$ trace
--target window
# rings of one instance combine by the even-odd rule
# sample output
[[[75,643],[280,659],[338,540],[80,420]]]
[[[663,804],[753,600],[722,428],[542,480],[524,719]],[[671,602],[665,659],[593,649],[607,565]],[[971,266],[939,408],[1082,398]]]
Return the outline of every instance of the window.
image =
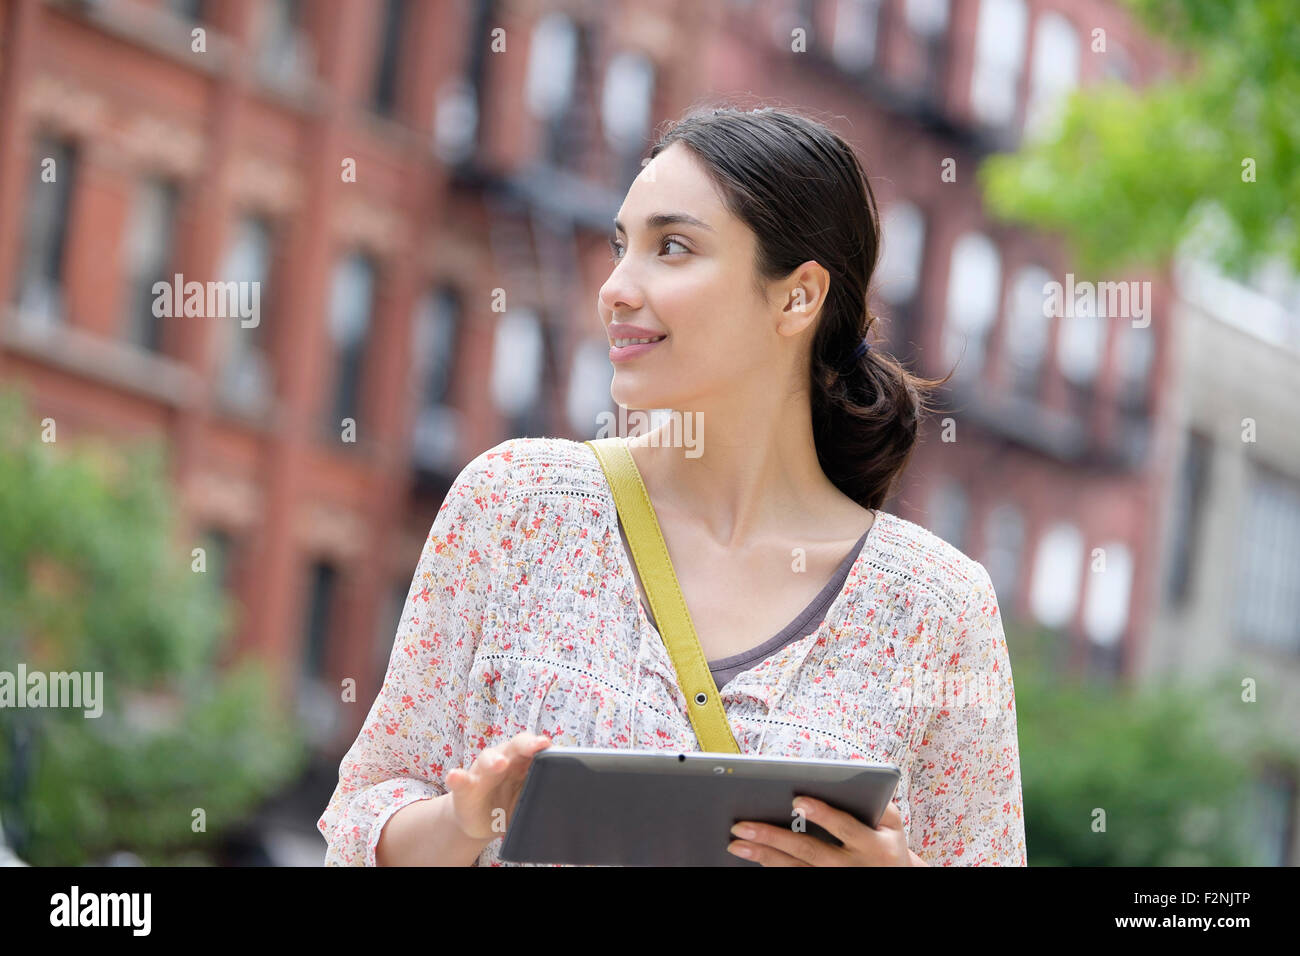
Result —
[[[653,63],[641,53],[621,52],[612,58],[607,68],[603,87],[601,107],[602,123],[607,141],[617,153],[637,153],[643,148],[650,122],[655,79]]]
[[[265,345],[267,338],[264,328],[267,302],[267,280],[271,259],[271,234],[269,225],[259,218],[246,218],[237,224],[221,270],[221,280],[248,283],[248,288],[257,290],[258,314],[256,325],[247,324],[239,317],[214,319],[218,324],[218,353],[221,363],[218,381],[219,396],[226,405],[254,413],[265,410],[272,390],[270,362]]]
[[[459,413],[448,405],[451,380],[455,368],[460,310],[460,298],[453,289],[445,287],[425,294],[418,305],[415,324],[417,409],[415,423],[413,458],[416,465],[435,471],[450,468],[458,458],[462,427]]]
[[[1094,307],[1078,302],[1066,303],[1065,314],[1060,319],[1061,325],[1057,343],[1057,360],[1063,376],[1069,384],[1080,390],[1087,391],[1092,388],[1100,364],[1105,343],[1106,323],[1106,304],[1102,295],[1097,295]]]
[[[327,658],[330,641],[330,623],[333,619],[337,574],[335,567],[327,561],[312,562],[310,573],[310,594],[301,665],[302,676],[318,681],[325,679]]]
[[[950,478],[943,478],[935,484],[930,501],[930,531],[959,550],[964,550],[965,546],[967,520],[969,507],[966,492],[958,482]]]
[[[1043,625],[1052,628],[1063,628],[1069,625],[1077,609],[1084,556],[1082,535],[1076,527],[1067,523],[1058,523],[1048,530],[1040,541],[1035,555],[1031,593],[1031,611]]]
[[[1144,327],[1135,327],[1129,322],[1120,322],[1117,326],[1119,336],[1117,361],[1118,365],[1118,396],[1121,407],[1127,410],[1145,411],[1155,348],[1155,325],[1151,324]]]
[[[256,6],[256,14],[260,19],[257,31],[257,62],[258,70],[263,79],[272,84],[282,86],[290,84],[311,70],[311,49],[300,27],[301,9],[299,0],[267,0]]]
[[[568,110],[573,93],[577,65],[578,37],[573,23],[565,14],[552,12],[542,17],[535,26],[532,35],[527,70],[525,92],[527,105],[536,117],[544,121],[551,121],[561,116]]]
[[[1020,268],[1017,272],[1008,294],[1005,345],[1012,390],[1035,399],[1038,395],[1050,333],[1052,319],[1046,316],[1046,287],[1051,280],[1050,274],[1042,266],[1031,265]]]
[[[899,201],[890,205],[884,214],[882,225],[883,244],[877,270],[880,297],[893,306],[910,302],[916,294],[922,269],[925,232],[925,222],[920,210],[911,202]]]
[[[178,191],[173,183],[156,179],[142,181],[137,190],[126,237],[126,256],[128,271],[128,305],[124,323],[126,340],[144,349],[161,352],[163,322],[179,319],[184,303],[172,303],[175,315],[167,320],[154,315],[154,284],[160,281],[170,281],[169,266],[172,260],[173,227],[178,201]]]
[[[422,403],[425,407],[445,403],[449,392],[452,374],[455,368],[457,335],[459,330],[460,298],[454,289],[443,287],[424,295],[420,300],[416,322],[417,344],[421,375],[423,379]]]
[[[916,78],[917,84],[929,100],[936,103],[941,100],[945,61],[944,50],[949,14],[949,0],[905,0],[904,17],[908,27],[916,37],[920,48],[920,71]]]
[[[562,13],[550,13],[539,20],[533,32],[525,79],[525,103],[540,125],[538,158],[545,166],[568,170],[579,176],[593,175],[592,166],[602,154],[601,131],[602,104],[596,101],[602,84],[595,74],[593,51],[599,41],[593,26],[579,25]],[[614,160],[622,166],[621,175],[639,173],[640,169],[630,154],[626,153]],[[650,84],[650,77],[643,76],[637,83]],[[630,77],[637,67],[627,70]],[[603,169],[598,175],[608,175]]]
[[[473,154],[477,140],[478,106],[474,85],[458,78],[442,89],[437,100],[434,127],[435,151],[444,162],[454,164],[464,161]]]
[[[229,589],[232,583],[231,566],[232,539],[230,534],[223,529],[214,527],[207,531],[203,545],[205,549],[205,571],[215,579],[220,589],[224,591]]]
[[[397,104],[399,46],[403,36],[403,28],[406,12],[406,0],[385,0],[381,28],[381,41],[378,56],[373,101],[374,109],[381,114],[392,115]]]
[[[205,0],[165,0],[166,8],[178,17],[192,21],[203,21]]]
[[[340,716],[340,697],[327,678],[326,669],[331,638],[330,626],[334,618],[338,574],[334,566],[326,561],[316,561],[310,566],[310,588],[301,661],[297,711],[310,742],[319,747],[331,738],[337,727]]]
[[[1012,123],[1016,115],[1020,79],[1024,61],[1027,26],[1027,13],[1024,0],[981,0],[975,42],[975,60],[971,83],[971,107],[977,119],[991,126],[1003,127]]]
[[[360,254],[351,254],[335,268],[332,286],[329,328],[336,350],[337,359],[334,392],[327,429],[336,435],[344,418],[359,420],[358,408],[366,342],[373,305],[375,270],[371,260]]]
[[[1094,644],[1109,648],[1118,643],[1127,625],[1134,564],[1131,550],[1124,542],[1113,541],[1102,546],[1105,558],[1105,571],[1096,571],[1089,565],[1087,594],[1084,606],[1083,619],[1085,633]]]
[[[571,430],[585,438],[595,436],[601,424],[600,414],[614,410],[610,391],[614,372],[609,356],[608,342],[604,338],[597,340],[585,340],[574,352],[566,404],[566,413]]]
[[[841,67],[851,72],[859,71],[870,67],[875,60],[881,0],[839,0],[836,4],[832,43],[832,56]]]
[[[1300,653],[1300,482],[1256,464],[1251,478],[1238,537],[1238,581],[1235,594],[1234,631],[1240,641],[1292,655]]]
[[[63,287],[66,239],[71,202],[77,174],[77,151],[71,142],[42,137],[35,145],[33,152],[33,173],[28,191],[21,272],[16,285],[16,293],[21,323],[31,326],[42,326],[64,321]]]
[[[1120,340],[1116,343],[1117,357],[1117,400],[1119,411],[1117,423],[1118,439],[1127,460],[1139,465],[1149,454],[1153,429],[1148,406],[1152,384],[1151,372],[1155,356],[1157,328],[1154,323],[1144,327],[1133,327],[1130,322],[1121,321],[1113,327]]]
[[[1026,113],[1026,136],[1034,138],[1051,135],[1059,113],[1063,97],[1078,83],[1079,59],[1079,44],[1075,29],[1066,18],[1056,12],[1046,12],[1039,19],[1035,30],[1032,60],[1030,97]]]
[[[545,355],[544,334],[540,320],[534,312],[528,309],[513,309],[506,313],[498,324],[494,338],[491,378],[491,390],[495,404],[504,415],[517,420],[523,417],[540,401]]]
[[[953,247],[947,294],[946,323],[944,334],[944,365],[949,367],[958,362],[953,379],[971,381],[983,370],[987,337],[999,305],[1001,276],[1000,256],[994,244],[984,235],[972,232],[962,235]]]
[[[930,38],[943,33],[947,28],[949,0],[905,0],[904,12],[908,28],[921,37]]]
[[[1180,605],[1186,601],[1194,572],[1199,545],[1201,517],[1206,505],[1207,485],[1212,457],[1212,444],[1209,438],[1197,432],[1188,432],[1178,480],[1171,523],[1173,536],[1170,546],[1171,563],[1168,584],[1168,596],[1171,604]]]
[[[1025,534],[1025,523],[1020,511],[1011,503],[1004,503],[991,510],[987,517],[985,534],[986,548],[986,557],[984,562],[997,596],[999,605],[1004,608],[1014,608],[1018,602],[1019,578]]]

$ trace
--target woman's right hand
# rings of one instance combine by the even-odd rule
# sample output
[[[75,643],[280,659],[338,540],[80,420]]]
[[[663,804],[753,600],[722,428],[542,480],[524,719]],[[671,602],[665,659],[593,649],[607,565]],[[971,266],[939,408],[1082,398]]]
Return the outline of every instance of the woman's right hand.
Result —
[[[504,829],[494,827],[498,809],[504,810],[504,826],[508,826],[534,755],[551,744],[551,740],[543,735],[521,732],[506,742],[484,749],[475,759],[468,769],[456,768],[447,773],[446,786],[452,797],[452,817],[465,835],[474,840],[491,840],[504,834]]]

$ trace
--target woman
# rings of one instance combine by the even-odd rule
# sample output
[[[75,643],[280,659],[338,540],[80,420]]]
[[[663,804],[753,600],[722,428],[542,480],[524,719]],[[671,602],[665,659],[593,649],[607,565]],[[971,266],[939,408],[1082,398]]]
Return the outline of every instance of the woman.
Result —
[[[1026,865],[1014,693],[999,609],[986,569],[919,526],[879,509],[914,446],[925,393],[943,382],[915,378],[867,344],[869,286],[880,248],[874,195],[852,149],[830,129],[786,110],[726,110],[689,115],[660,139],[617,214],[612,273],[599,292],[598,312],[611,340],[614,398],[622,407],[675,409],[708,425],[702,453],[684,453],[658,433],[629,439],[736,740],[744,753],[892,763],[903,771],[895,798],[877,829],[816,800],[807,816],[840,838],[840,848],[787,828],[758,825],[729,844],[762,865]],[[318,826],[329,843],[326,864],[499,864],[500,839],[533,754],[549,745],[698,751],[672,663],[647,609],[604,474],[589,446],[565,439],[521,437],[484,452],[461,472],[435,519],[410,590],[383,687],[341,768],[339,784]]]

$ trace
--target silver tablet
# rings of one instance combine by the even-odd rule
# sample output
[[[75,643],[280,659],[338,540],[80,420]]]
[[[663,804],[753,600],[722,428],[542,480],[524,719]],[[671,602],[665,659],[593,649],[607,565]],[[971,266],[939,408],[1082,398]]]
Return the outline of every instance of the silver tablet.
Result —
[[[798,794],[817,798],[876,827],[897,787],[901,772],[896,766],[859,761],[810,760],[748,755],[560,747],[553,745],[534,755],[499,855],[506,862],[590,865],[655,866],[759,866],[727,852],[733,824],[745,819],[789,828],[798,819],[791,803]],[[836,846],[842,842],[809,820],[801,820],[805,832]]]

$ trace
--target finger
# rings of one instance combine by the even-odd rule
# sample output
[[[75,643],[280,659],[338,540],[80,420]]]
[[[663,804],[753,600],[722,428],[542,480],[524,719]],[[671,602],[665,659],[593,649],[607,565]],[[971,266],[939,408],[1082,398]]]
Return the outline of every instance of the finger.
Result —
[[[847,845],[860,843],[873,829],[852,814],[812,797],[800,796],[795,809],[802,809],[805,818],[815,823]]]
[[[891,800],[887,805],[876,828],[877,829],[903,829],[903,821],[900,809],[895,801]]]
[[[487,779],[496,776],[506,763],[506,758],[501,754],[499,746],[494,745],[485,749],[478,755],[471,768],[471,772],[479,779]]]
[[[746,840],[736,840],[728,845],[728,850],[742,859],[746,859],[764,866],[811,866],[815,864],[807,862],[770,845]],[[748,855],[739,854],[734,851],[744,848],[750,851]]]
[[[550,739],[542,735],[524,733],[516,736],[509,744],[513,755],[523,757],[529,757],[550,744]]]
[[[754,834],[746,837],[733,829],[732,833],[741,843],[753,843],[768,847],[811,866],[830,866],[847,865],[847,857],[844,848],[833,846],[818,838],[805,833],[800,833],[781,827],[749,821],[744,821],[736,826],[750,828]]]
[[[509,775],[521,776],[526,773],[533,757],[539,750],[538,738],[532,735],[521,734],[514,738],[503,748],[508,762],[504,772]],[[546,742],[546,737],[540,739]]]

